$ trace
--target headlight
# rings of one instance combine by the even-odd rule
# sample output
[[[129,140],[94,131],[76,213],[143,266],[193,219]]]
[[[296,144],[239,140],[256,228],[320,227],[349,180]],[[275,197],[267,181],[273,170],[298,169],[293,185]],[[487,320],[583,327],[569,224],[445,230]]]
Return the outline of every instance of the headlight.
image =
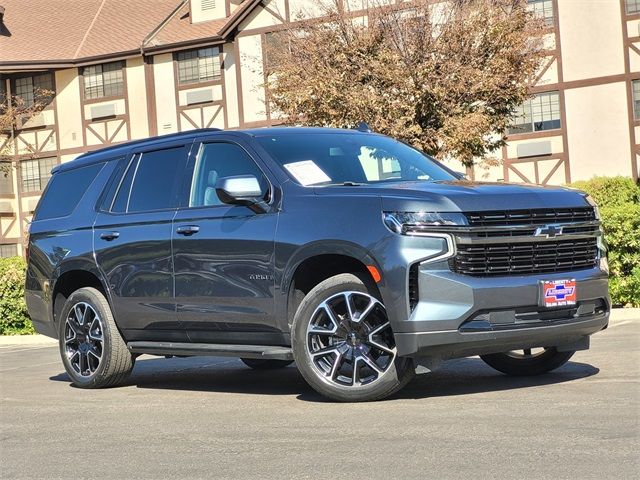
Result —
[[[586,201],[594,208],[594,212],[596,220],[601,220],[601,218],[598,206],[594,200],[590,195],[586,195]]]
[[[383,220],[386,226],[392,231],[399,234],[409,235],[416,234],[423,230],[441,226],[463,226],[468,225],[467,218],[461,213],[435,212],[383,212]]]

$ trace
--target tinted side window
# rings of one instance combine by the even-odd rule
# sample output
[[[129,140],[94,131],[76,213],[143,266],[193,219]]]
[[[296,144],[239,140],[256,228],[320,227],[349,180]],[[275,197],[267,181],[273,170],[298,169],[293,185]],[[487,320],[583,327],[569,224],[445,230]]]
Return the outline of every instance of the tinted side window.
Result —
[[[179,184],[179,180],[183,172],[187,150],[186,145],[167,149],[142,153],[130,164],[116,197],[112,211],[117,212],[138,212],[165,209],[176,207],[177,203],[177,188]]]
[[[236,144],[222,143],[213,143],[203,144],[200,150],[196,165],[195,174],[191,192],[190,207],[223,205],[223,202],[218,197],[215,188],[218,179],[226,177],[242,175],[254,175],[261,183],[265,192],[268,183],[259,167],[243,148]]]
[[[105,163],[100,163],[70,170],[64,171],[54,174],[39,205],[34,220],[40,220],[68,216],[73,212],[88,188],[103,167]]]

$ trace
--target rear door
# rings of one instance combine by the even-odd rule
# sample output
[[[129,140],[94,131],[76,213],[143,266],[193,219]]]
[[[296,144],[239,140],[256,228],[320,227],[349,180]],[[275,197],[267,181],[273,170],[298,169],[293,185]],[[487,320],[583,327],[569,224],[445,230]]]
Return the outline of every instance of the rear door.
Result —
[[[251,174],[256,176],[272,197],[274,192],[272,184],[250,147],[237,137],[218,134],[194,144],[188,171],[193,171],[192,180],[183,187],[183,206],[179,208],[174,220],[173,239],[175,270],[175,289],[178,317],[188,331],[189,338],[194,342],[231,343],[277,345],[286,343],[274,320],[274,241],[277,218],[275,202],[269,201],[264,212],[257,213],[245,206],[223,204],[214,188],[219,178]]]
[[[97,264],[107,279],[111,292],[116,319],[127,340],[172,341],[186,341],[186,335],[177,318],[175,310],[171,240],[173,218],[176,212],[180,187],[192,140],[178,142],[169,142],[133,151],[127,158],[121,177],[114,186],[113,198],[106,199],[94,225],[94,246]]]

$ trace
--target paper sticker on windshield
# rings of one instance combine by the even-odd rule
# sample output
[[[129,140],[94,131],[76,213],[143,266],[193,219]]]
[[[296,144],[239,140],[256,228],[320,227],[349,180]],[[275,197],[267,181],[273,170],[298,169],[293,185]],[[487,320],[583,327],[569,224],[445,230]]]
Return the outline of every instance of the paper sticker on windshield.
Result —
[[[304,186],[307,186],[331,181],[331,178],[326,175],[324,171],[311,160],[307,160],[286,164],[284,166],[295,178],[298,182]]]

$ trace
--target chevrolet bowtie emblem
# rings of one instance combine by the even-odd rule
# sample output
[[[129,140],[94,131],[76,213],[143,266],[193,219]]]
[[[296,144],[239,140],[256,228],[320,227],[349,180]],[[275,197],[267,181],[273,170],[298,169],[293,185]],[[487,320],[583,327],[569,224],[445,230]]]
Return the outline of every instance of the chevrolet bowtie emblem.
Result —
[[[551,225],[547,225],[545,226],[537,228],[533,236],[543,236],[547,238],[551,238],[562,235],[563,231],[563,227],[559,226]]]

